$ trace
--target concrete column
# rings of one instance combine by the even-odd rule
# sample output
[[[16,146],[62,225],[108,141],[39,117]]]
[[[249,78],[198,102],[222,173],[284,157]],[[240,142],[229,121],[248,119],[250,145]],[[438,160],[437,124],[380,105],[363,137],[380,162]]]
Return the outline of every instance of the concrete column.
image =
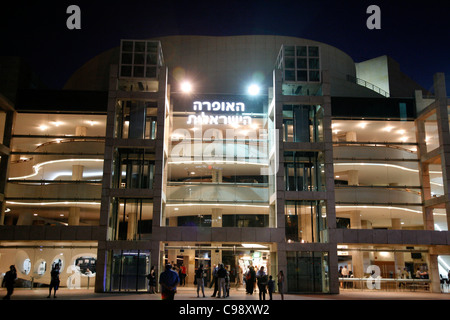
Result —
[[[359,183],[358,170],[348,170],[347,173],[348,181],[348,185],[356,186],[360,184]]]
[[[138,209],[137,205],[132,205],[130,206],[131,208],[127,215],[128,215],[127,238],[127,240],[134,240],[136,239],[137,231]]]
[[[357,141],[357,137],[356,132],[352,131],[346,133],[346,141],[349,142],[355,142]]]
[[[399,268],[401,273],[402,270],[403,271],[404,266],[405,268],[405,264],[404,253],[402,252],[395,252],[394,255],[395,268],[395,272],[397,272]]]
[[[351,211],[350,215],[350,219],[351,229],[360,229],[362,228],[361,219],[361,211],[357,210],[353,210],[355,211]]]
[[[25,213],[21,213],[19,216],[17,223],[17,225],[32,225],[33,220],[33,216],[31,212],[27,212]]]
[[[82,210],[78,207],[70,207],[69,209],[69,213],[68,224],[71,226],[78,226],[80,222],[80,212]]]
[[[74,181],[78,180],[82,180],[83,176],[84,166],[80,165],[73,165],[72,168],[72,180]]]
[[[353,276],[356,278],[363,278],[364,276],[364,267],[363,258],[364,252],[358,251],[351,251],[352,253],[352,268]],[[353,285],[357,285],[356,283]]]
[[[438,263],[438,256],[439,255],[429,254],[429,275],[431,282],[430,292],[439,293],[440,291],[440,281]]]
[[[402,219],[397,218],[394,218],[392,219],[391,220],[392,229],[394,230],[400,230],[402,229],[401,220]]]
[[[222,183],[222,169],[213,169],[212,172],[212,182],[221,183]]]
[[[172,227],[176,227],[178,225],[177,218],[178,217],[170,217],[168,218],[169,222],[169,226]]]
[[[299,236],[301,235],[302,239],[306,242],[312,242],[313,237],[312,230],[313,232],[313,227],[311,219],[311,212],[309,208],[309,207],[305,210],[308,212],[304,213],[300,213],[299,215],[298,228]]]
[[[75,131],[75,135],[78,136],[87,136],[87,127],[81,126],[77,126]]]
[[[80,210],[82,210],[78,207],[70,207],[69,209],[69,213],[68,224],[71,226],[78,226],[80,222]],[[72,181],[78,181],[82,180],[83,174],[84,166],[80,165],[73,165],[72,168]]]
[[[171,263],[172,263],[172,262],[176,264],[177,262],[177,250],[175,249],[172,249],[168,250],[168,262]]]
[[[222,215],[223,209],[221,208],[212,208],[212,222],[211,227],[222,227]]]

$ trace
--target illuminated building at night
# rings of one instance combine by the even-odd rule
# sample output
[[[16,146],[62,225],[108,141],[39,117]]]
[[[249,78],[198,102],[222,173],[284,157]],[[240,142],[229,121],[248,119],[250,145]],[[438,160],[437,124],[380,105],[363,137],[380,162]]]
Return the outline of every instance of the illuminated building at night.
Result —
[[[0,183],[2,206],[0,225],[0,271],[15,263],[23,286],[49,284],[51,264],[63,263],[62,286],[75,287],[95,286],[96,292],[147,291],[146,276],[153,265],[159,274],[166,262],[186,265],[189,285],[200,262],[210,269],[221,262],[228,266],[233,281],[250,266],[265,266],[274,279],[280,270],[284,271],[286,293],[338,293],[349,288],[369,289],[366,279],[371,275],[376,278],[373,290],[417,290],[441,292],[440,275],[446,278],[450,263],[450,206],[447,174],[449,147],[448,101],[443,73],[435,73],[433,94],[401,72],[399,64],[387,55],[356,63],[349,55],[330,45],[306,39],[280,36],[171,36],[145,40],[124,40],[116,47],[93,58],[72,75],[62,90],[42,90],[15,58],[2,58],[0,86],[2,112]],[[339,278],[338,269],[344,266],[353,273],[351,278]],[[399,289],[398,278],[404,269],[410,276]],[[413,279],[419,269],[420,279]]]

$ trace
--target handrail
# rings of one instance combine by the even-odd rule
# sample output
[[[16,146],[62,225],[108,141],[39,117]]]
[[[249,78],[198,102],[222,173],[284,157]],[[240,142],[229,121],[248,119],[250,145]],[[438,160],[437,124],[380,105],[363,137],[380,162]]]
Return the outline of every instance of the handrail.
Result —
[[[351,75],[347,75],[347,81],[360,85],[369,89],[382,95],[386,97],[390,97],[389,93],[377,86],[371,83],[359,78],[355,77]]]

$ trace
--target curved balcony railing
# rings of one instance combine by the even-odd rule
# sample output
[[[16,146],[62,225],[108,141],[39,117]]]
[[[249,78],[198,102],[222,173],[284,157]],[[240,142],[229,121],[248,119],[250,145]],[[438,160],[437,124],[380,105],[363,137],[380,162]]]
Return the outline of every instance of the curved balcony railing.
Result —
[[[368,143],[360,142],[362,143],[356,142],[352,143],[342,142],[343,143],[334,144],[333,153],[334,159],[379,159],[403,161],[418,161],[417,154],[404,146],[395,144],[384,143],[380,144],[367,142]]]
[[[335,199],[336,203],[361,204],[397,204],[421,206],[422,202],[419,188],[398,187],[394,188],[384,187],[358,186],[342,186],[344,187],[335,186]]]
[[[214,183],[210,182],[196,183],[174,183],[172,182],[168,184],[166,194],[167,199],[171,201],[180,201],[184,202],[188,201],[195,202],[210,202],[214,201],[225,202],[240,202],[263,203],[268,202],[269,196],[269,189],[267,183],[239,183]]]
[[[85,140],[81,139],[72,139],[62,142],[53,142],[44,144],[35,149],[35,151],[28,153],[30,158],[26,161],[12,162],[10,168],[10,180],[35,179],[40,171],[45,167],[46,169],[51,170],[51,164],[66,162],[73,164],[77,162],[87,161],[92,162],[103,162],[104,154],[104,141],[102,140],[93,141],[92,139]],[[26,153],[19,153],[22,154],[28,154]]]

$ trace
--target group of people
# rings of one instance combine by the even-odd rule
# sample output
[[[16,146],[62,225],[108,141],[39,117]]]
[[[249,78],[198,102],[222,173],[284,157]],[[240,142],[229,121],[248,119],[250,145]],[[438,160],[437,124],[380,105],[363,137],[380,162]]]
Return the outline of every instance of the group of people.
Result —
[[[17,271],[15,265],[11,265],[10,270],[6,272],[1,285],[6,287],[7,291],[6,295],[2,298],[5,300],[10,300],[14,290],[14,286],[17,279]],[[52,291],[53,289],[53,297],[56,298],[56,291],[58,290],[60,283],[60,264],[56,262],[52,267],[50,274],[51,278],[49,288],[49,294],[47,298],[51,298]]]
[[[275,290],[275,282],[272,277],[267,275],[263,266],[256,272],[254,266],[250,266],[245,278],[247,294],[253,294],[256,282],[259,290],[259,299],[265,301],[267,290],[272,301],[272,295]],[[209,288],[215,287],[211,297],[225,298],[230,296],[230,274],[227,267],[222,262],[212,268],[212,280]],[[179,275],[171,264],[166,264],[165,269],[160,275],[159,280],[161,287],[161,294],[162,300],[173,300],[177,291],[177,286],[182,282]],[[197,297],[200,297],[200,291],[205,298],[205,280],[207,275],[203,265],[201,263],[195,273],[195,280],[194,282],[197,286]],[[283,270],[277,274],[278,288],[282,300],[284,300],[283,290],[284,278]],[[154,270],[152,266],[153,274]]]
[[[218,264],[220,265],[214,266],[212,273],[213,279],[211,282],[210,287],[214,286],[214,290],[212,296],[210,297],[215,297],[217,293],[219,299],[222,295],[223,298],[229,297],[230,281],[230,274],[227,267],[222,263]]]
[[[268,276],[263,265],[256,273],[254,267],[250,265],[247,270],[245,274],[245,285],[247,294],[253,294],[256,285],[258,287],[259,295],[260,300],[266,300],[266,293],[268,292],[270,300],[274,299],[272,295],[275,290],[275,282],[273,279],[272,275]],[[283,290],[284,276],[283,271],[280,270],[277,276],[278,288],[282,300],[284,300]]]

